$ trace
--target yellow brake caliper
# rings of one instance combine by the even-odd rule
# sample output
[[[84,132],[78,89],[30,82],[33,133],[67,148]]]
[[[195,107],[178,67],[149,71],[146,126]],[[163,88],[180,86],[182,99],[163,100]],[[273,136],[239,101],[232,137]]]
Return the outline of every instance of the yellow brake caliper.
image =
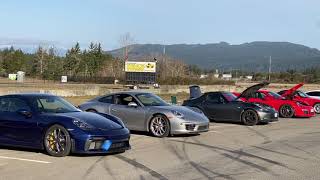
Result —
[[[49,142],[50,148],[53,150],[55,146],[54,139],[53,140],[54,135],[53,131],[50,135]]]

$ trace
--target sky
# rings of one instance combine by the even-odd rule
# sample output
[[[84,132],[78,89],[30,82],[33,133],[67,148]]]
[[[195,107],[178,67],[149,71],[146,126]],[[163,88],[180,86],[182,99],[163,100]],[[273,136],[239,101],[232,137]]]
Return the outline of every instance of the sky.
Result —
[[[29,41],[43,40],[53,42],[61,46],[68,47],[77,42],[86,47],[91,42],[101,42],[104,48],[108,50],[120,47],[119,38],[128,31],[133,38],[135,43],[188,44],[195,44],[217,43],[222,41],[234,44],[238,44],[255,41],[286,41],[301,44],[320,49],[320,0],[314,0],[56,0],[52,1],[38,0],[2,0],[0,4],[0,39],[11,39]]]

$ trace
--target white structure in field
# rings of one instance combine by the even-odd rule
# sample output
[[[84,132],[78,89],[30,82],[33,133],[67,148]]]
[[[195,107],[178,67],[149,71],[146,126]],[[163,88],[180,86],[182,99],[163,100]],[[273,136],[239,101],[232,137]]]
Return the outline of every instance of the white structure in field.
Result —
[[[253,79],[253,76],[246,76],[246,79],[251,80]]]
[[[222,74],[222,79],[227,80],[231,80],[232,78],[232,74]]]
[[[205,74],[201,74],[200,77],[200,79],[203,79],[208,77],[209,76]]]
[[[8,74],[8,78],[11,80],[15,80],[13,81],[17,80],[17,74]]]
[[[67,76],[61,76],[61,83],[67,83]]]
[[[213,74],[214,78],[219,78],[219,74],[218,73],[214,73],[216,74]]]
[[[21,71],[18,71],[17,74],[17,79],[16,77],[17,81],[18,82],[23,83],[24,82],[25,72]]]

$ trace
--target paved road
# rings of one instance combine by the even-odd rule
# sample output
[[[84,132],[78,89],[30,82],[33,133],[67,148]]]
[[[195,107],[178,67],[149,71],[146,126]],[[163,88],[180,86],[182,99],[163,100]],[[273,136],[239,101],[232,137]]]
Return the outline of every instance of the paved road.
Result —
[[[320,116],[309,119],[282,119],[278,122],[266,125],[260,125],[253,127],[249,127],[236,124],[212,123],[211,130],[207,133],[196,136],[183,136],[160,139],[151,137],[141,134],[132,134],[132,149],[122,154],[103,156],[72,156],[61,158],[50,157],[40,152],[17,149],[0,149],[0,180],[39,179],[39,180],[66,179],[70,180],[75,179],[101,180],[112,179],[182,179],[271,179],[320,179]]]

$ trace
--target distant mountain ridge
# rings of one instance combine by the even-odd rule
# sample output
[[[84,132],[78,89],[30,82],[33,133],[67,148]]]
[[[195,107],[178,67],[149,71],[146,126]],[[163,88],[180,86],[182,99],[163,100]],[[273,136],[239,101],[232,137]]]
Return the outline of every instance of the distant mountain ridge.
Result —
[[[155,56],[163,54],[164,46],[165,48],[166,55],[183,61],[188,64],[195,64],[202,68],[209,69],[218,69],[226,71],[233,69],[238,69],[257,72],[260,71],[267,71],[269,66],[269,57],[272,56],[272,71],[284,71],[290,69],[295,69],[300,70],[314,66],[320,66],[320,51],[317,49],[298,44],[287,42],[278,42],[256,41],[257,42],[245,43],[237,45],[232,45],[224,42],[209,44],[175,44],[171,45],[151,44],[135,44],[130,47],[129,58],[132,59],[138,60],[142,58]],[[123,49],[116,49],[108,52],[109,53],[116,57],[123,57]]]

